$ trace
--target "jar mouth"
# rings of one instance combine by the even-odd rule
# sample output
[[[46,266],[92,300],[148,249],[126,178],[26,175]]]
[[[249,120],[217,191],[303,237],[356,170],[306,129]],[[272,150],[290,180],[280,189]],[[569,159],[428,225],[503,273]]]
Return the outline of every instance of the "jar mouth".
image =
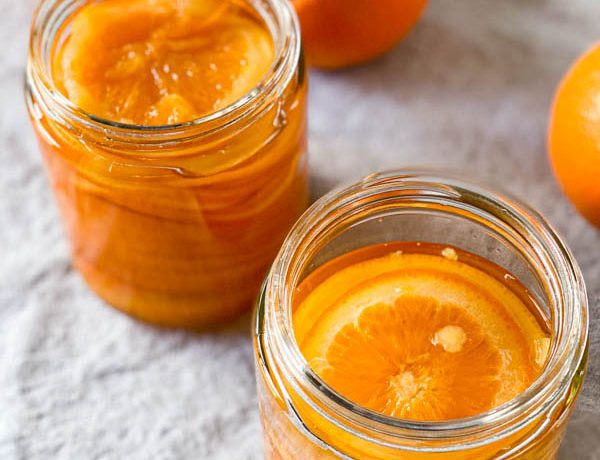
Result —
[[[219,110],[185,122],[161,125],[145,125],[125,123],[103,118],[80,108],[55,87],[49,66],[49,59],[52,52],[52,45],[61,25],[79,8],[87,4],[86,0],[43,0],[38,3],[33,16],[26,79],[26,95],[29,106],[33,96],[47,105],[60,117],[80,125],[115,133],[136,135],[145,134],[154,135],[182,133],[187,130],[200,129],[210,131],[229,125],[260,107],[278,91],[286,87],[293,77],[301,57],[300,31],[297,16],[290,2],[275,0],[248,0],[249,5],[257,11],[269,29],[275,45],[275,56],[269,69],[261,81],[246,95]]]
[[[553,410],[560,398],[569,390],[571,382],[579,371],[582,375],[588,337],[588,316],[587,297],[581,272],[571,253],[550,225],[541,215],[512,198],[466,182],[458,176],[418,170],[403,170],[370,175],[357,184],[330,193],[319,200],[301,217],[289,234],[265,282],[263,297],[259,303],[257,323],[264,322],[279,357],[275,366],[287,374],[286,381],[308,406],[327,419],[333,414],[343,422],[344,428],[356,436],[363,437],[365,428],[395,439],[413,439],[460,440],[465,436],[492,432],[501,438],[516,432],[534,417]],[[532,252],[527,257],[535,258],[547,278],[548,297],[553,309],[552,318],[553,335],[549,357],[541,373],[529,388],[515,398],[491,410],[468,418],[432,422],[401,419],[381,414],[357,405],[339,394],[323,381],[310,367],[295,341],[291,317],[292,293],[288,286],[295,286],[301,275],[301,266],[308,259],[300,254],[316,241],[326,237],[326,229],[348,216],[343,213],[362,212],[375,196],[420,198],[424,202],[441,200],[465,211],[476,212],[479,216],[527,241]],[[457,449],[485,444],[491,441],[479,440],[461,444]],[[287,405],[293,409],[293,403],[284,395]]]

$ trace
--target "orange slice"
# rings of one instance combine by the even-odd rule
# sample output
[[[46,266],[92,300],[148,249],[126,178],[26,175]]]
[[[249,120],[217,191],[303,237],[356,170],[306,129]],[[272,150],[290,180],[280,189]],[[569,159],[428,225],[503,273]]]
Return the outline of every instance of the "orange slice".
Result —
[[[294,329],[299,346],[311,366],[331,387],[350,400],[369,409],[394,417],[425,421],[437,421],[467,417],[487,411],[513,398],[526,389],[538,375],[545,360],[549,338],[532,312],[513,291],[485,272],[461,262],[454,257],[419,254],[396,253],[351,265],[336,272],[307,295],[294,313]]]
[[[78,11],[70,23],[70,33],[64,45],[58,50],[54,65],[54,77],[68,98],[78,106],[95,115],[115,121],[147,125],[172,124],[191,120],[216,111],[236,101],[252,90],[265,76],[274,58],[274,46],[266,25],[246,9],[231,2],[216,0],[107,0],[97,3],[90,3]]]

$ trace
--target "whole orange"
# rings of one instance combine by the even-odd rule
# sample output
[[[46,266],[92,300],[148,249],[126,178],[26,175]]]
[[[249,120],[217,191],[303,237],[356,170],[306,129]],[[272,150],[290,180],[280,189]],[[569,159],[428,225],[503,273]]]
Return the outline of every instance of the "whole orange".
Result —
[[[373,58],[386,52],[409,32],[419,19],[428,0],[293,0],[300,20],[304,48],[309,64],[318,68],[335,69],[358,64]]]
[[[567,195],[582,215],[595,225],[600,227],[600,43],[597,43],[592,49],[579,58],[563,79],[556,93],[550,119],[548,138],[549,152],[552,165],[559,182]]]

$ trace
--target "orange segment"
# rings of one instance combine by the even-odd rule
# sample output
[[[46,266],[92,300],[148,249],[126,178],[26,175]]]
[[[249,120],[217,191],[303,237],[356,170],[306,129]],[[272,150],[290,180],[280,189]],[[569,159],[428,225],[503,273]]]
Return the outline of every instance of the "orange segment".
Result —
[[[347,266],[330,276],[305,297],[294,314],[294,331],[301,350],[311,366],[331,387],[353,402],[390,416],[418,420],[436,421],[466,417],[487,411],[515,397],[529,386],[539,373],[545,359],[549,339],[536,318],[518,296],[497,280],[482,271],[451,258],[432,255],[396,253]]]
[[[216,111],[236,101],[252,90],[265,76],[274,58],[274,47],[266,25],[248,11],[235,3],[215,0],[106,0],[99,3],[88,4],[75,15],[70,24],[71,30],[64,46],[58,51],[54,66],[54,75],[59,86],[70,100],[83,109],[100,117],[121,122],[148,125],[172,124],[191,120]]]

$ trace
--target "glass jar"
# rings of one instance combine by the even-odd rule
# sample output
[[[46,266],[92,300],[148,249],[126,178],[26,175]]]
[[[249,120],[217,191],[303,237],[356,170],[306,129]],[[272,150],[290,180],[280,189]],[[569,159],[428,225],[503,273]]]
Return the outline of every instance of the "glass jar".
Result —
[[[189,122],[165,126],[130,125],[103,120],[75,106],[56,89],[51,72],[51,56],[61,39],[65,23],[87,0],[41,0],[34,14],[27,71],[26,97],[29,111],[71,244],[73,261],[92,289],[112,305],[136,317],[157,324],[176,327],[202,327],[227,320],[250,308],[265,274],[289,228],[308,205],[306,142],[306,79],[300,47],[298,23],[290,3],[278,0],[248,1],[264,20],[272,35],[276,57],[265,79],[245,97],[217,112]]]
[[[260,408],[265,437],[266,459],[359,459],[363,460],[404,459],[554,459],[568,419],[582,384],[586,366],[588,335],[588,310],[586,292],[581,273],[569,250],[541,216],[513,199],[464,182],[456,178],[425,172],[393,172],[373,175],[348,188],[333,192],[316,202],[292,229],[267,277],[256,309],[254,340]],[[294,290],[307,275],[331,259],[364,246],[393,241],[416,241],[447,244],[481,256],[499,265],[518,278],[544,309],[552,337],[547,363],[538,379],[518,397],[488,412],[470,418],[441,422],[418,422],[388,417],[353,404],[324,383],[308,365],[295,342],[291,321]]]

